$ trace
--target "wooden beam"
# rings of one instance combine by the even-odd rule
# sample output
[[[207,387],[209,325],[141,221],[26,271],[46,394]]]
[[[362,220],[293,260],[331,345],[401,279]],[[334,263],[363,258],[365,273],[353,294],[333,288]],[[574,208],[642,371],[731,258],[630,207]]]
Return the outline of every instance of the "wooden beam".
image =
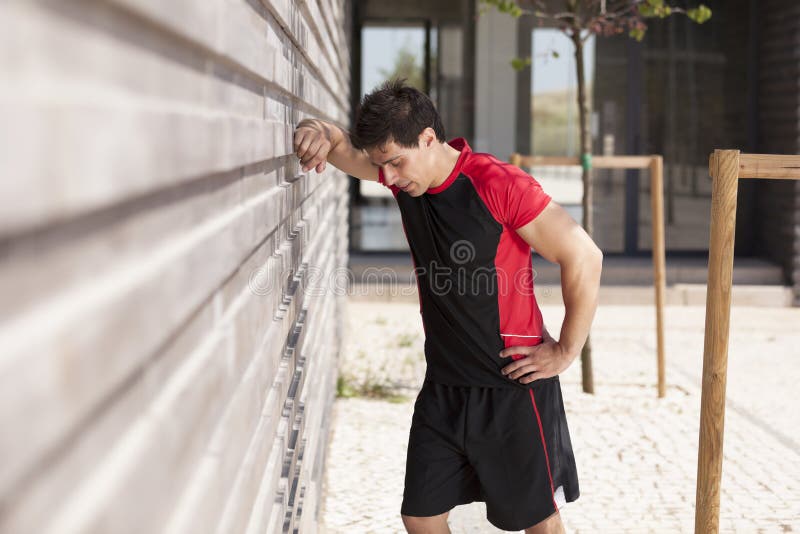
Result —
[[[597,156],[593,158],[592,163],[594,168],[614,169],[644,169],[649,167],[654,156],[650,155],[642,156]]]
[[[592,167],[606,169],[642,169],[649,168],[652,160],[654,156],[646,155],[644,156],[594,156],[592,159]],[[581,166],[581,161],[576,157],[540,156],[521,155],[514,153],[510,159],[512,163],[522,167],[543,166]],[[520,163],[513,163],[516,161]]]
[[[800,180],[800,156],[796,155],[743,154],[739,155],[738,178],[790,179]]]

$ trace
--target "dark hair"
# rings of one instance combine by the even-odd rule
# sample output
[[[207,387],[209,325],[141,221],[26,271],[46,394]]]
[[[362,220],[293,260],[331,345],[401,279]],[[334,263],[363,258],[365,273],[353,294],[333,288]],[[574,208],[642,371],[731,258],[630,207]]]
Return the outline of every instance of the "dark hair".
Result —
[[[441,142],[445,142],[445,133],[442,121],[430,98],[424,93],[413,87],[407,86],[404,79],[394,79],[386,82],[362,98],[361,102],[356,112],[354,129],[351,135],[351,143],[357,150],[378,147],[392,141],[403,147],[413,148],[417,146],[420,133],[427,127],[431,127],[435,132],[437,139]]]

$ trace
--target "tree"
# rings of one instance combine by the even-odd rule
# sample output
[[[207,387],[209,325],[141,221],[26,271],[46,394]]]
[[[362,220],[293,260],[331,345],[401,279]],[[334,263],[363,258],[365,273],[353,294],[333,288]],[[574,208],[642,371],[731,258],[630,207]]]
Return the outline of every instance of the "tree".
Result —
[[[406,79],[406,83],[422,91],[426,91],[424,76],[424,71],[418,60],[417,56],[409,47],[405,46],[397,51],[394,67],[390,70],[383,68],[379,70],[380,74],[387,80],[392,79]]]
[[[577,101],[579,112],[581,156],[583,191],[582,206],[583,210],[582,225],[588,235],[593,236],[592,210],[593,192],[591,176],[592,147],[589,132],[588,106],[584,73],[584,44],[592,35],[607,36],[619,35],[627,30],[629,36],[639,41],[643,40],[647,27],[645,20],[651,18],[664,18],[677,13],[683,14],[700,25],[711,17],[711,10],[701,3],[697,8],[685,9],[669,5],[662,0],[563,0],[564,10],[553,10],[553,2],[544,0],[528,0],[527,4],[520,5],[514,0],[481,0],[482,11],[493,8],[517,18],[525,14],[536,16],[541,26],[546,19],[552,21],[573,42],[575,53],[578,87]],[[590,337],[588,337],[581,354],[583,390],[588,393],[594,393]],[[510,62],[515,69],[520,70],[532,62],[529,58],[515,58]]]

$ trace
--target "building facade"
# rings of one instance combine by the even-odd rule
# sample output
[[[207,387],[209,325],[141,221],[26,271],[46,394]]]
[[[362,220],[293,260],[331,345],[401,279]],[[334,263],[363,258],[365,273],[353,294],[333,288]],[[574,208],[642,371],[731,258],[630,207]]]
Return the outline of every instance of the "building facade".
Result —
[[[797,86],[800,63],[796,41],[800,12],[793,1],[711,0],[712,18],[700,26],[681,15],[649,20],[645,39],[639,43],[625,35],[593,38],[586,45],[593,153],[611,155],[660,154],[664,157],[666,255],[702,258],[708,254],[711,184],[707,159],[714,149],[737,149],[747,153],[797,154],[800,123]],[[420,62],[429,73],[427,89],[443,113],[448,137],[465,136],[474,149],[506,158],[512,153],[578,156],[576,89],[572,44],[551,24],[527,15],[516,20],[473,2],[443,0],[417,5],[407,13],[373,0],[356,1],[354,36],[373,26],[424,28],[431,42]],[[740,182],[735,249],[737,257],[756,260],[778,274],[772,281],[793,287],[795,304],[800,305],[800,188],[794,181],[744,180]],[[594,237],[606,254],[633,257],[650,255],[650,193],[647,172],[594,170]],[[356,183],[352,184],[351,241],[352,251],[406,250],[398,220],[392,216],[390,200]],[[580,222],[580,169],[534,168],[530,172]],[[463,42],[458,89],[441,90],[447,66],[442,27],[457,28]],[[515,57],[532,57],[532,65],[516,73],[509,63]],[[372,89],[353,76],[353,96]],[[359,45],[353,47],[354,74],[361,53]]]

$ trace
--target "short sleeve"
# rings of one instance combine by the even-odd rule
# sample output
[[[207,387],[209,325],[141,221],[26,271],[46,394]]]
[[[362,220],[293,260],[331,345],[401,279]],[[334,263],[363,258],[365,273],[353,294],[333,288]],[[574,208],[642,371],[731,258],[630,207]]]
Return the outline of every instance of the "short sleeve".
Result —
[[[539,183],[532,176],[525,174],[517,174],[510,179],[509,189],[506,193],[505,220],[508,225],[515,230],[533,221],[550,202],[551,198],[543,189]]]

